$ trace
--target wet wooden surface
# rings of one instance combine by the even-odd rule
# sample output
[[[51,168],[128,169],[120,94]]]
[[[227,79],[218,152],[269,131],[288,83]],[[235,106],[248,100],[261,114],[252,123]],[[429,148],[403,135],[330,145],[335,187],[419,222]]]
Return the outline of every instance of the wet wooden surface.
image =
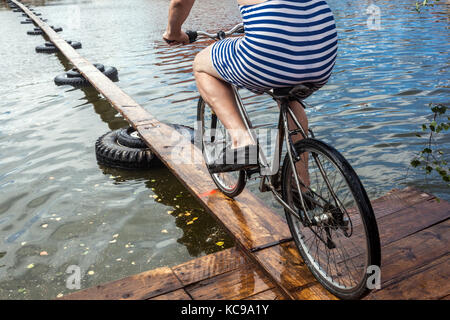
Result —
[[[107,300],[118,299],[122,300],[129,299],[176,300],[197,300],[206,299],[210,300],[249,299],[255,300],[260,299],[283,299],[283,296],[272,281],[253,263],[239,250],[233,248],[202,257],[171,268],[164,267],[134,275],[123,279],[77,292],[62,298],[69,300]]]
[[[58,49],[137,131],[152,150],[199,201],[229,232],[235,239],[237,247],[230,256],[210,256],[201,262],[197,261],[173,268],[162,268],[74,294],[70,298],[99,299],[146,299],[159,297],[204,298],[209,297],[202,288],[212,288],[216,277],[218,283],[224,284],[228,281],[233,284],[228,291],[211,291],[210,298],[225,299],[229,298],[240,299],[250,297],[279,296],[290,299],[335,299],[325,289],[320,286],[306,268],[292,241],[258,250],[256,248],[291,238],[289,230],[283,219],[266,206],[247,189],[233,201],[218,192],[207,171],[200,151],[179,133],[156,119],[79,54],[45,23],[19,2],[13,0],[44,32],[49,41],[53,42]],[[384,259],[410,241],[421,242],[417,237],[425,236],[423,231],[448,219],[450,207],[446,202],[436,202],[434,196],[412,189],[394,192],[372,202],[378,220],[382,245],[382,255]],[[426,261],[410,261],[411,269],[422,268],[420,273],[411,275],[415,280],[426,279],[427,269],[433,274],[441,272],[446,279],[449,275],[440,269],[447,265],[445,261],[426,268],[434,256],[431,252]],[[396,288],[406,288],[407,279],[398,279]],[[401,252],[402,259],[409,259],[407,250]],[[225,265],[219,264],[220,259],[229,259]],[[390,277],[386,283],[390,286],[395,286]],[[385,297],[380,293],[375,293],[370,297]],[[382,268],[382,273],[396,272]],[[446,228],[432,231],[445,232]],[[207,268],[195,264],[203,263]],[[242,286],[237,279],[242,279]],[[434,254],[442,254],[442,250]],[[240,261],[245,257],[245,262]]]
[[[233,248],[199,258],[171,268],[162,268],[69,295],[63,299],[108,299],[112,297],[120,299],[136,299],[140,297],[152,299],[177,299],[181,300],[224,299],[273,300],[277,299],[326,300],[336,299],[317,282],[299,256],[295,244],[291,241],[255,252],[258,263],[246,255],[242,249]],[[437,202],[433,196],[408,188],[402,191],[397,190],[373,202],[375,207],[382,210],[374,212],[380,222],[380,234],[382,245],[381,289],[371,293],[366,299],[449,299],[450,289],[449,241],[450,237],[450,204],[444,201]],[[163,287],[158,291],[154,286],[141,281],[144,279],[155,279],[155,284]],[[137,294],[129,295],[130,288],[135,288]],[[278,287],[281,286],[291,294],[286,295]],[[386,212],[392,202],[392,209]],[[270,276],[262,271],[263,267]]]

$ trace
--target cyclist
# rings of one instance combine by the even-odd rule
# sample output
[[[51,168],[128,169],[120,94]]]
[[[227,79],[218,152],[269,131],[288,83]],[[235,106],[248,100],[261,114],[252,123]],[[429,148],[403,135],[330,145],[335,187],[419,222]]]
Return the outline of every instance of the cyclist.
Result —
[[[208,165],[211,172],[222,172],[240,170],[258,165],[253,155],[258,154],[257,148],[238,111],[230,83],[260,93],[274,88],[294,86],[303,83],[313,84],[317,90],[328,81],[335,63],[337,52],[337,34],[332,12],[324,0],[237,0],[245,29],[245,37],[227,38],[214,43],[198,53],[194,61],[193,68],[197,86],[202,97],[213,110],[230,134],[232,144],[226,147],[216,160]],[[195,0],[170,0],[168,26],[162,38],[170,44],[189,44],[189,36],[180,28],[188,16]],[[297,101],[292,101],[290,105],[304,129],[308,130],[308,121],[304,110]],[[293,121],[289,118],[289,128],[294,129]],[[233,163],[227,163],[224,159],[234,159]]]

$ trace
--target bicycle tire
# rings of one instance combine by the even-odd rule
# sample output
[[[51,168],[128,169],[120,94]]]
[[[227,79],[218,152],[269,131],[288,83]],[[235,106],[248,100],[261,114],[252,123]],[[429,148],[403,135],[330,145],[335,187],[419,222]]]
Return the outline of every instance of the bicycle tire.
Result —
[[[237,173],[236,183],[231,188],[227,188],[227,187],[220,178],[220,174],[212,173],[210,172],[211,177],[218,188],[222,193],[231,198],[237,197],[241,193],[245,187],[246,183],[246,172],[242,170]],[[195,142],[197,146],[202,152],[205,158],[204,145],[204,140],[203,140],[205,129],[205,112],[206,104],[201,96],[198,101],[197,114],[197,122],[200,126],[196,133]],[[234,173],[226,173],[229,175]],[[217,121],[221,121],[218,118]],[[206,163],[206,157],[205,160]]]
[[[315,139],[307,138],[296,143],[294,147],[301,159],[306,152],[308,161],[313,154],[322,156],[331,162],[344,178],[345,184],[340,188],[344,188],[346,183],[355,201],[355,205],[354,212],[357,208],[361,218],[358,222],[363,225],[358,225],[360,231],[365,232],[366,236],[364,240],[358,240],[363,244],[365,239],[366,251],[366,258],[362,257],[358,254],[353,254],[352,258],[365,259],[365,268],[360,268],[362,271],[360,277],[362,277],[358,284],[353,288],[347,289],[340,288],[336,285],[331,283],[329,279],[333,280],[333,275],[324,275],[323,270],[319,270],[320,266],[318,261],[312,261],[311,253],[305,251],[305,246],[308,240],[305,235],[299,235],[298,228],[295,224],[296,218],[285,209],[285,212],[288,225],[300,254],[308,267],[315,277],[326,289],[339,298],[344,299],[358,299],[363,297],[371,291],[367,286],[367,280],[369,276],[367,269],[368,266],[381,266],[381,254],[378,228],[371,204],[366,192],[359,178],[349,163],[337,150],[323,142]],[[289,202],[289,198],[288,193],[290,189],[292,168],[289,156],[286,154],[283,164],[282,171],[282,196],[284,201]],[[356,220],[354,221],[349,221],[352,228],[351,237],[353,234]],[[343,210],[335,208],[327,210],[329,213]],[[347,261],[343,260],[340,267],[343,268],[342,264],[346,265],[348,271]],[[310,172],[308,180],[314,180]],[[336,274],[341,276],[336,265]],[[322,257],[316,251],[319,261]],[[333,217],[330,225],[336,222]],[[324,204],[322,214],[326,213]],[[326,247],[327,245],[324,241],[322,246]],[[318,248],[322,244],[318,241]],[[308,166],[308,172],[312,169]],[[327,267],[327,271],[333,269]],[[320,173],[319,166],[316,167]],[[305,210],[301,212],[308,214]],[[320,215],[321,209],[318,209]],[[347,212],[347,208],[343,211]]]

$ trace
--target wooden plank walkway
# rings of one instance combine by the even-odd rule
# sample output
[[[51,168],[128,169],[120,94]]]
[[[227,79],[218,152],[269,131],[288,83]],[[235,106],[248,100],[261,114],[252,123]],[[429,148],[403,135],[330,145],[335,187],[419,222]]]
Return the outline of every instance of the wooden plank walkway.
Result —
[[[60,51],[83,75],[139,133],[145,142],[207,210],[224,226],[235,239],[237,247],[236,252],[246,257],[248,265],[244,265],[234,277],[254,281],[254,287],[263,290],[247,295],[250,297],[270,290],[274,295],[290,299],[334,299],[329,293],[317,283],[302,261],[291,241],[280,245],[274,245],[277,241],[291,239],[289,230],[283,219],[266,206],[250,192],[246,190],[234,200],[227,198],[216,189],[204,164],[201,152],[179,133],[158,120],[143,108],[79,54],[45,23],[17,0],[12,0],[44,31],[45,35]],[[431,195],[424,195],[415,191],[409,190],[399,193],[393,193],[381,199],[374,201],[374,209],[378,212],[383,248],[420,231],[449,218],[448,203],[436,204]],[[190,297],[202,297],[201,293],[191,296],[181,279],[177,277],[172,268],[164,268],[135,276],[116,283],[117,288],[135,288],[112,294],[108,297],[122,298],[126,297],[125,291],[132,298],[152,298],[164,293],[183,296],[183,291]],[[202,281],[208,281],[212,285],[214,276],[209,276],[186,286],[194,286]],[[107,289],[98,289],[103,295],[99,293],[98,298],[105,297]],[[440,270],[443,264],[435,264],[430,270]],[[401,213],[406,213],[412,217],[404,222]],[[235,274],[232,269],[218,275],[226,278],[225,274]],[[247,267],[254,271],[252,276],[245,273]],[[234,298],[246,298],[241,295],[235,295]],[[420,278],[422,273],[413,275]],[[399,279],[398,286],[403,285]]]
[[[380,230],[382,245],[382,282],[381,289],[373,292],[366,299],[448,299],[450,292],[449,242],[450,238],[450,203],[443,201],[437,202],[434,196],[408,188],[400,191],[396,190],[373,202]],[[107,284],[77,292],[62,298],[67,300],[84,299],[155,299],[178,300],[246,299],[277,300],[286,298],[273,281],[262,272],[240,249],[232,248],[196,259],[171,268],[166,267],[152,270]],[[275,251],[282,252],[283,260],[277,261],[281,265],[279,279],[286,288],[290,288],[293,296],[297,299],[336,299],[320,286],[298,258],[293,241],[281,245],[262,250],[258,253],[268,260]]]

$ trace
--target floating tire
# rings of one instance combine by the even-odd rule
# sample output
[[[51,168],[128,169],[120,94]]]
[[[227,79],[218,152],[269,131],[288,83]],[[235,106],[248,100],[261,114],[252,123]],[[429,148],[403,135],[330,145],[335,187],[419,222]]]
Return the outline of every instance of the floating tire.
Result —
[[[20,22],[22,24],[31,24],[36,23],[30,18],[26,19],[25,20]],[[45,19],[40,19],[44,22],[46,22],[49,20]]]
[[[27,32],[28,35],[43,35],[44,33],[42,29],[38,28],[34,28],[34,29]],[[49,26],[56,32],[60,32],[64,30],[60,27]]]
[[[147,146],[144,141],[140,138],[138,133],[137,132],[133,127],[130,127],[124,130],[119,130],[117,137],[117,142],[122,145],[133,148],[147,148]]]
[[[109,132],[99,138],[96,142],[95,147],[97,162],[101,165],[116,168],[130,170],[140,170],[147,169],[160,164],[159,160],[145,144],[145,148],[139,148],[131,147],[118,143],[118,136],[122,131],[126,131],[128,129],[121,129]]]
[[[98,163],[110,167],[130,170],[143,169],[149,169],[153,167],[160,167],[162,163],[150,150],[134,128],[130,127],[109,132],[98,139],[95,145],[96,154]],[[194,135],[194,129],[187,126],[175,124],[167,124],[186,137],[193,143]]]
[[[27,31],[27,35],[43,35],[44,33],[41,29],[37,28],[36,28],[33,30]]]
[[[77,69],[73,68],[67,72],[57,76],[54,80],[56,85],[60,86],[63,85],[70,85],[76,87],[83,87],[91,85],[89,81],[81,75]],[[116,67],[105,67],[100,64],[94,64],[104,75],[113,81],[118,81],[118,73]]]
[[[46,42],[44,45],[40,45],[35,48],[36,52],[43,53],[55,53],[59,51],[59,50],[54,44],[50,42]],[[75,49],[80,49],[82,46],[80,42],[76,41],[65,41]]]

